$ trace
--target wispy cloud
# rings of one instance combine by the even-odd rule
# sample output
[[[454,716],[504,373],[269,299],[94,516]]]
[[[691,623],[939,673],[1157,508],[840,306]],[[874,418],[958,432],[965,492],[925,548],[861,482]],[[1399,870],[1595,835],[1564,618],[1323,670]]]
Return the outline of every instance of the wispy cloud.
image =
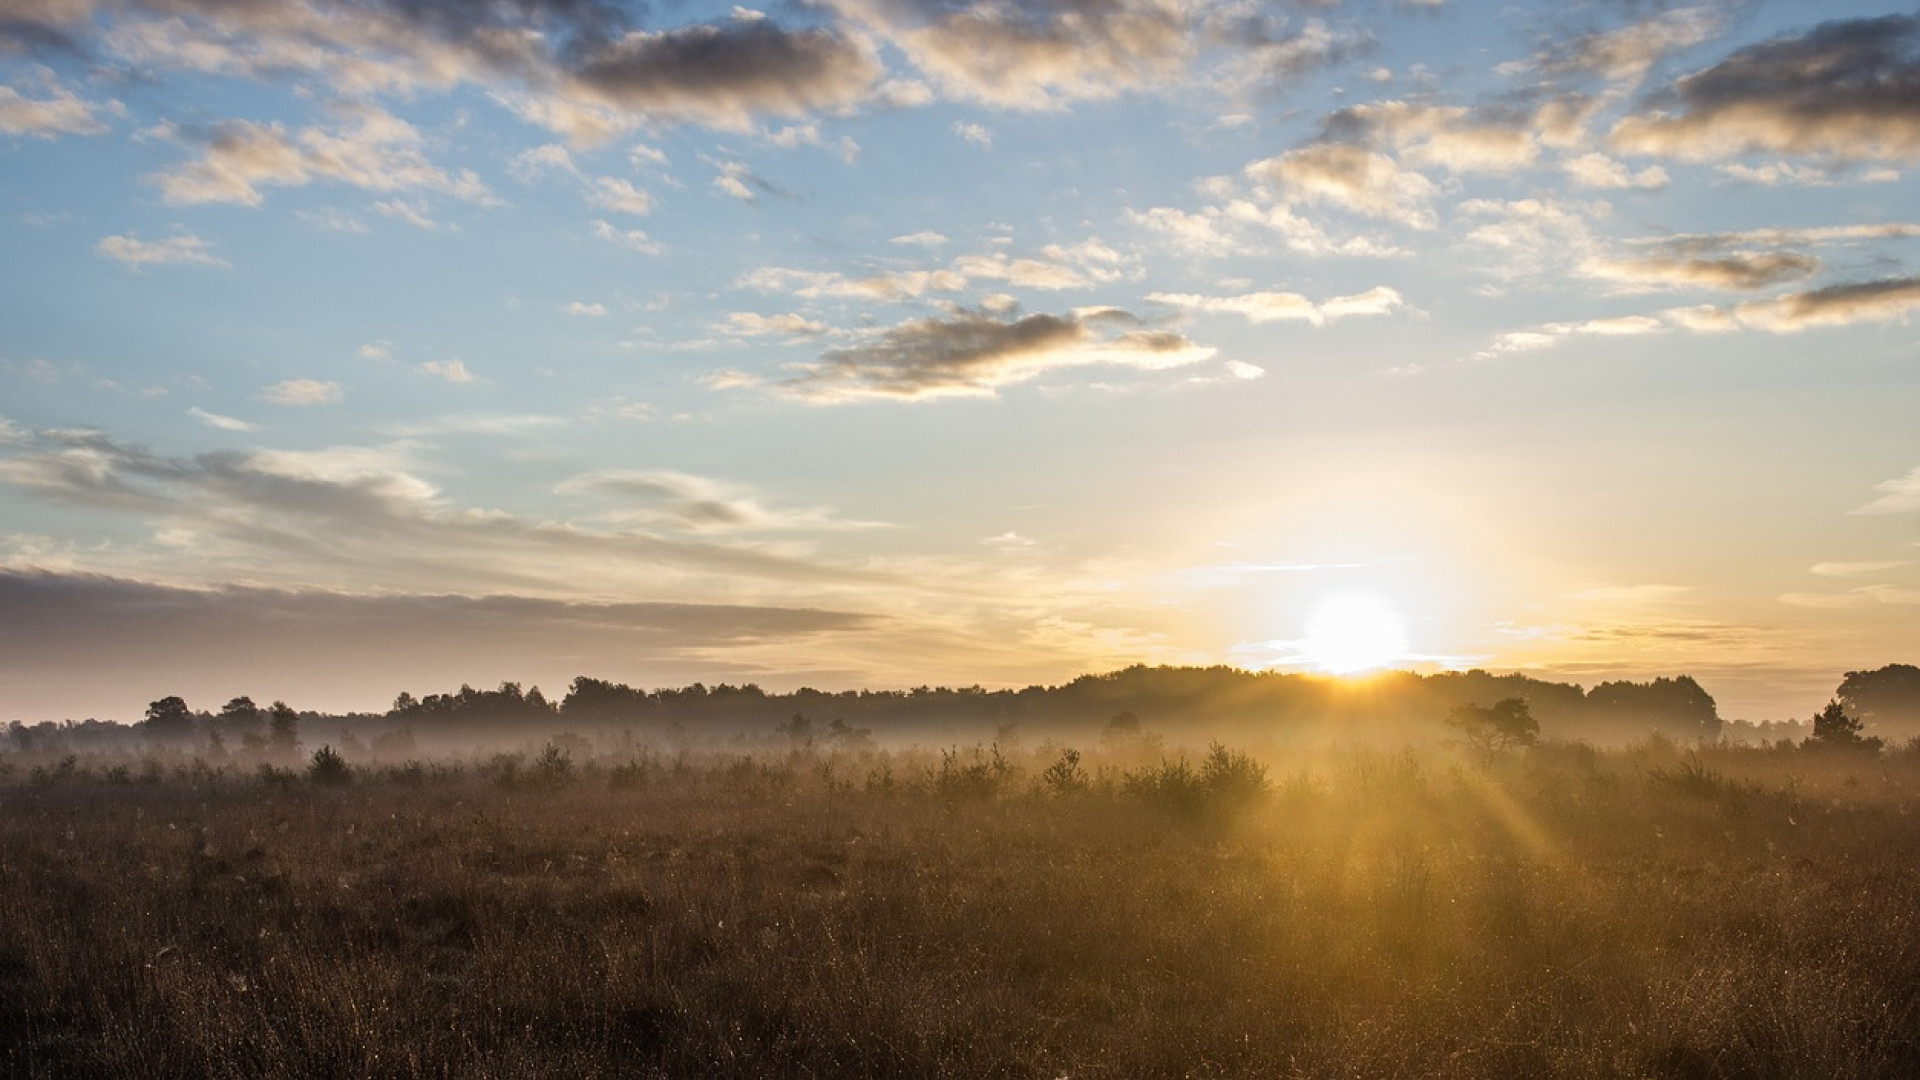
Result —
[[[158,240],[146,241],[133,236],[113,235],[101,239],[95,246],[95,251],[103,257],[111,259],[132,270],[139,271],[151,266],[192,265],[229,268],[229,263],[210,253],[210,242],[188,232]]]
[[[261,399],[274,404],[294,406],[307,406],[339,403],[345,395],[341,386],[337,381],[308,379],[302,378],[281,381],[265,389],[261,395]]]
[[[117,102],[98,104],[83,100],[65,87],[52,83],[43,90],[43,97],[28,97],[12,86],[0,85],[0,132],[42,138],[53,138],[60,135],[100,135],[111,129],[100,117],[101,112],[117,115],[125,110]]]
[[[1899,514],[1920,512],[1920,467],[1916,467],[1904,476],[1885,481],[1875,485],[1875,490],[1881,493],[1879,497],[1853,511],[1857,514]]]
[[[637,229],[621,230],[605,220],[596,220],[591,223],[592,234],[597,238],[643,254],[658,255],[664,250],[663,246],[642,231]]]
[[[189,415],[209,427],[219,430],[241,433],[250,433],[259,431],[260,427],[256,424],[230,417],[205,411],[197,407],[193,407],[188,410]]]
[[[475,377],[461,360],[454,359],[446,361],[427,361],[419,365],[419,371],[436,376],[450,383],[463,384],[475,382]]]
[[[561,483],[556,489],[561,494],[597,497],[612,507],[604,517],[611,521],[697,533],[875,528],[880,523],[845,520],[826,508],[783,509],[770,507],[759,497],[741,486],[673,470],[606,469],[580,474]]]
[[[1278,321],[1303,321],[1319,326],[1344,317],[1386,315],[1405,306],[1404,298],[1393,288],[1380,286],[1363,293],[1316,302],[1300,294],[1285,292],[1263,292],[1217,297],[1190,294],[1150,293],[1147,300],[1194,311],[1239,315],[1256,324]]]
[[[411,124],[377,107],[363,105],[339,107],[345,123],[332,128],[311,127],[290,134],[279,126],[235,119],[204,129],[169,126],[162,133],[202,150],[200,158],[149,177],[169,204],[232,203],[256,207],[264,201],[263,187],[301,187],[323,179],[381,193],[415,190],[435,191],[472,202],[493,201],[487,187],[472,170],[449,171],[429,163],[421,148],[421,135]]]

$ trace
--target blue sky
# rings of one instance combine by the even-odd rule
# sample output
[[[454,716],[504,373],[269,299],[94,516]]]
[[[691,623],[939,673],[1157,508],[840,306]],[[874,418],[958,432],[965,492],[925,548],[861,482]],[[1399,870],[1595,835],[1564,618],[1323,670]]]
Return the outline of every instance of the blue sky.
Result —
[[[0,718],[133,717],[163,693],[209,708],[238,693],[318,708],[380,708],[396,694],[513,680],[560,692],[575,674],[650,685],[749,680],[774,688],[1046,683],[1135,661],[1313,668],[1312,615],[1343,596],[1392,614],[1395,665],[1522,670],[1585,682],[1691,672],[1736,716],[1770,720],[1814,711],[1843,674],[1920,654],[1920,195],[1920,14],[1900,6],[1811,2],[1597,3],[856,0],[777,6],[408,0],[0,0]]]

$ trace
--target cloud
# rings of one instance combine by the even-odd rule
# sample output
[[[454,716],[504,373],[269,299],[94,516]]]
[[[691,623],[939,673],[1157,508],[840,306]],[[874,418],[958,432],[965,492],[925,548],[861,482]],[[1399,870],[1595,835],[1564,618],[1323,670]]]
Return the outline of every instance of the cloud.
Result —
[[[1255,324],[1292,320],[1305,321],[1317,326],[1348,316],[1386,315],[1405,306],[1400,293],[1388,287],[1380,286],[1360,294],[1335,298],[1317,303],[1300,294],[1280,292],[1262,292],[1220,297],[1167,293],[1150,293],[1147,300],[1195,311],[1240,315]]]
[[[1661,190],[1670,183],[1670,175],[1658,165],[1646,166],[1635,172],[1623,163],[1599,153],[1589,152],[1562,162],[1563,170],[1571,181],[1581,187],[1615,190]]]
[[[1848,325],[1863,322],[1883,322],[1903,318],[1920,309],[1920,276],[1847,283],[1740,304],[1733,311],[1743,325],[1774,332],[1792,332],[1819,327]]]
[[[850,137],[843,137],[830,145],[822,136],[817,123],[809,122],[789,125],[766,133],[762,136],[766,142],[783,149],[796,149],[803,146],[831,148],[849,165],[856,163],[861,149],[858,143]]]
[[[1692,251],[1709,251],[1754,245],[1773,247],[1797,247],[1827,244],[1840,244],[1874,240],[1920,238],[1920,222],[1880,222],[1867,224],[1803,228],[1766,228],[1720,233],[1681,234],[1636,242]]]
[[[634,30],[587,52],[569,74],[572,91],[599,102],[657,120],[680,120],[743,131],[750,128],[754,116],[764,114],[799,115],[817,110],[849,107],[862,101],[882,73],[880,66],[864,43],[828,28],[787,30],[764,18],[750,18],[719,25],[697,25],[656,33]]]
[[[718,173],[712,183],[714,188],[731,197],[744,202],[755,203],[762,194],[772,195],[785,198],[796,198],[793,193],[759,175],[743,162],[736,160],[713,160],[703,155],[703,159],[714,165]]]
[[[860,277],[849,277],[838,272],[805,270],[779,267],[764,267],[745,274],[737,283],[742,287],[773,294],[791,294],[810,299],[826,298],[888,300],[916,297],[928,292],[956,292],[966,287],[966,278],[951,270],[886,272]]]
[[[1286,200],[1329,204],[1364,216],[1387,220],[1422,230],[1431,230],[1438,224],[1431,205],[1439,190],[1421,173],[1401,168],[1390,156],[1356,146],[1330,143],[1310,145],[1246,166],[1247,175],[1279,185]]]
[[[1854,510],[1855,514],[1902,514],[1920,512],[1920,467],[1916,467],[1904,476],[1876,484],[1874,489],[1881,493],[1878,498]]]
[[[1723,24],[1722,13],[1711,6],[1703,5],[1669,10],[1619,29],[1578,35],[1551,46],[1528,61],[1500,66],[1497,73],[1542,78],[1595,75],[1617,84],[1633,85],[1639,83],[1656,63],[1670,54],[1702,43],[1715,34]]]
[[[437,376],[451,383],[464,384],[474,382],[475,378],[460,359],[445,361],[426,361],[419,365],[419,370],[425,373]]]
[[[1232,199],[1223,205],[1205,207],[1196,213],[1169,207],[1155,207],[1145,211],[1127,210],[1126,221],[1160,236],[1176,251],[1190,256],[1213,257],[1271,251],[1271,238],[1277,236],[1291,252],[1312,256],[1341,255],[1359,257],[1385,257],[1405,254],[1402,250],[1362,235],[1336,240],[1320,227],[1283,205],[1262,206],[1245,199]]]
[[[1821,259],[1789,251],[1771,252],[1737,252],[1715,257],[1691,257],[1668,255],[1626,259],[1595,257],[1581,263],[1581,272],[1592,277],[1629,284],[1662,287],[1705,287],[1736,290],[1755,290],[1811,276],[1821,268]]]
[[[1898,171],[1884,167],[1853,169],[1830,163],[1820,167],[1808,166],[1782,160],[1758,165],[1750,165],[1740,162],[1725,162],[1715,166],[1717,172],[1733,181],[1769,187],[1781,186],[1796,187],[1829,187],[1844,183],[1895,183],[1902,177]]]
[[[1390,101],[1346,107],[1328,116],[1323,123],[1326,138],[1336,143],[1397,150],[1405,160],[1417,165],[1441,167],[1455,173],[1509,173],[1532,164],[1537,159],[1540,147],[1532,116],[1516,113],[1476,116],[1465,108]]]
[[[1471,199],[1457,205],[1460,216],[1479,221],[1462,238],[1465,244],[1485,249],[1498,260],[1486,269],[1495,276],[1505,278],[1532,277],[1560,269],[1589,255],[1597,245],[1587,218],[1596,209],[1541,199],[1530,198],[1514,200]]]
[[[555,491],[569,495],[591,495],[620,504],[620,510],[608,516],[611,520],[697,533],[712,532],[878,528],[877,523],[846,521],[825,508],[786,510],[769,508],[751,493],[733,484],[671,470],[637,470],[609,469],[580,474],[561,483]]]
[[[892,237],[889,242],[894,244],[911,246],[936,247],[943,245],[948,242],[948,237],[938,232],[930,230],[923,230],[918,232]]]
[[[992,132],[984,126],[978,123],[956,121],[953,126],[953,132],[963,140],[983,148],[991,148],[993,141]]]
[[[1153,370],[1191,364],[1211,357],[1215,350],[1197,345],[1180,335],[1161,331],[1111,329],[1138,320],[1109,308],[1096,314],[1062,316],[1039,314],[1005,320],[980,311],[961,311],[948,316],[912,321],[891,328],[869,343],[829,351],[816,363],[798,366],[800,373],[780,383],[785,392],[809,401],[825,403],[864,398],[919,399],[954,395],[989,395],[1002,386],[1029,380],[1051,370],[1095,364],[1114,365]]]
[[[639,216],[648,215],[652,209],[652,198],[650,194],[636,188],[628,180],[611,177],[599,177],[594,179],[589,190],[588,199],[593,205],[603,209]]]
[[[358,100],[473,84],[525,119],[560,133],[579,146],[596,145],[642,123],[696,123],[745,132],[755,117],[852,108],[866,99],[883,72],[864,37],[829,27],[791,29],[742,11],[736,19],[650,31],[633,26],[631,6],[598,0],[513,0],[486,4],[433,0],[257,0],[128,0],[123,5],[80,5],[44,33],[91,34],[90,44],[138,72],[173,69],[260,79],[315,75],[344,97]],[[0,19],[0,43],[9,25]]]
[[[987,2],[947,4],[932,0],[840,0],[839,7],[896,45],[949,96],[1004,108],[1028,110],[1056,109],[1075,101],[1103,99],[1170,80],[1180,75],[1194,51],[1190,29],[1178,5],[1150,0],[1061,0],[1051,3],[1011,5]]]
[[[1472,356],[1474,361],[1486,361],[1509,355],[1541,351],[1556,347],[1571,336],[1627,337],[1661,333],[1668,329],[1667,324],[1653,317],[1633,315],[1593,319],[1577,322],[1560,322],[1544,324],[1536,327],[1499,334],[1489,346]]]
[[[1797,606],[1827,609],[1845,609],[1886,605],[1920,605],[1920,588],[1903,587],[1885,584],[1861,586],[1838,593],[1789,592],[1778,597],[1781,602]]]
[[[338,382],[307,379],[292,379],[277,383],[262,392],[262,399],[273,404],[300,406],[331,404],[341,401],[343,397],[343,389]]]
[[[159,538],[144,549],[120,554],[127,565],[172,565],[187,551],[194,574],[349,589],[375,582],[392,591],[508,591],[579,598],[613,595],[739,596],[754,583],[873,588],[895,580],[884,574],[822,565],[796,555],[791,548],[705,538],[675,539],[615,521],[612,525],[528,519],[502,511],[454,505],[424,475],[418,447],[410,443],[300,451],[216,451],[182,458],[160,455],[92,431],[43,431],[0,450],[0,483],[46,500],[133,515]],[[113,561],[115,552],[95,552],[95,566]]]
[[[377,212],[386,217],[396,220],[425,231],[436,231],[444,227],[440,223],[429,216],[426,204],[412,200],[395,199],[376,201],[374,205]]]
[[[1815,564],[1808,569],[1810,573],[1821,576],[1836,577],[1853,577],[1878,573],[1911,565],[1910,560],[1881,560],[1877,561],[1842,562],[1831,562]],[[1915,479],[1915,490],[1920,492],[1920,479]],[[1920,500],[1916,500],[1916,508],[1920,508]]]
[[[641,230],[621,230],[607,221],[595,219],[591,224],[592,235],[597,238],[643,254],[658,255],[664,250],[663,246]]]
[[[1621,151],[1703,160],[1753,153],[1777,153],[1845,160],[1913,158],[1920,153],[1920,15],[1828,21],[1799,36],[1787,36],[1741,49],[1712,66],[1679,79],[1641,111],[1623,118],[1611,131],[1612,144]]]
[[[258,207],[263,201],[262,186],[301,187],[324,179],[379,193],[413,190],[433,190],[475,203],[493,201],[485,185],[472,170],[449,172],[431,164],[420,150],[421,136],[412,125],[375,106],[339,106],[346,123],[336,128],[309,127],[290,135],[279,125],[231,119],[204,130],[171,126],[163,133],[203,149],[200,158],[148,178],[160,188],[163,200],[176,206],[223,202]]]
[[[188,410],[189,415],[211,428],[238,433],[252,433],[260,430],[258,425],[223,415],[216,414],[193,407]]]
[[[797,314],[791,313],[769,316],[743,311],[729,313],[725,325],[726,329],[733,333],[744,336],[771,336],[812,337],[826,333],[829,328],[824,324]]]
[[[0,132],[12,135],[24,135],[40,138],[51,138],[61,135],[99,135],[110,129],[97,114],[102,111],[116,114],[124,111],[118,102],[100,105],[82,100],[70,91],[57,85],[48,86],[49,97],[28,98],[12,86],[0,85]]]
[[[229,268],[229,263],[211,254],[209,242],[189,232],[156,241],[144,241],[132,236],[111,235],[102,239],[95,245],[95,251],[102,256],[113,260],[130,269],[138,271],[150,266],[171,265],[196,265]]]
[[[599,318],[604,317],[608,314],[608,310],[603,304],[578,301],[573,301],[565,305],[562,310],[567,314],[578,317]]]
[[[1335,30],[1320,18],[1309,18],[1296,29],[1282,18],[1258,11],[1250,5],[1220,5],[1206,14],[1200,36],[1229,46],[1229,55],[1215,61],[1210,72],[1211,82],[1229,97],[1238,98],[1270,94],[1312,72],[1366,52],[1374,45],[1367,34]]]

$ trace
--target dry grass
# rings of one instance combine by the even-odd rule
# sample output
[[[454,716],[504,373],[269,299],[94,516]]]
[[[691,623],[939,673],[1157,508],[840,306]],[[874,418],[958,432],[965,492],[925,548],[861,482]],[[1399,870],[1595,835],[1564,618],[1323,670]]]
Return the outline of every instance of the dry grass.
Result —
[[[1157,799],[1150,766],[1088,752],[1073,784],[1046,779],[1061,752],[731,756],[542,766],[542,758],[356,773],[346,785],[190,770],[16,763],[0,782],[0,1073],[30,1077],[487,1076],[1178,1077],[1884,1077],[1920,1075],[1920,759],[1720,750],[1689,756],[1657,743],[1622,755],[1551,746],[1480,769],[1443,750],[1268,760],[1267,792]]]

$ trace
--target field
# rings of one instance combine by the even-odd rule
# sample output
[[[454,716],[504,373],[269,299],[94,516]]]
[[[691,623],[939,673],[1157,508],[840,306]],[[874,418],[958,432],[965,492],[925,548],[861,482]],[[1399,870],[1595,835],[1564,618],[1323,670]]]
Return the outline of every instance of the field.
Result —
[[[650,1077],[1891,1077],[1920,1071],[1920,755],[1676,747],[1658,740],[1621,752],[1553,744],[1484,761],[1447,746],[1251,756],[1224,749],[1163,756],[1153,747],[982,749],[841,752],[791,748],[576,760],[558,749],[455,763],[299,771],[216,770],[185,761],[0,760],[0,1074],[27,1077]]]

